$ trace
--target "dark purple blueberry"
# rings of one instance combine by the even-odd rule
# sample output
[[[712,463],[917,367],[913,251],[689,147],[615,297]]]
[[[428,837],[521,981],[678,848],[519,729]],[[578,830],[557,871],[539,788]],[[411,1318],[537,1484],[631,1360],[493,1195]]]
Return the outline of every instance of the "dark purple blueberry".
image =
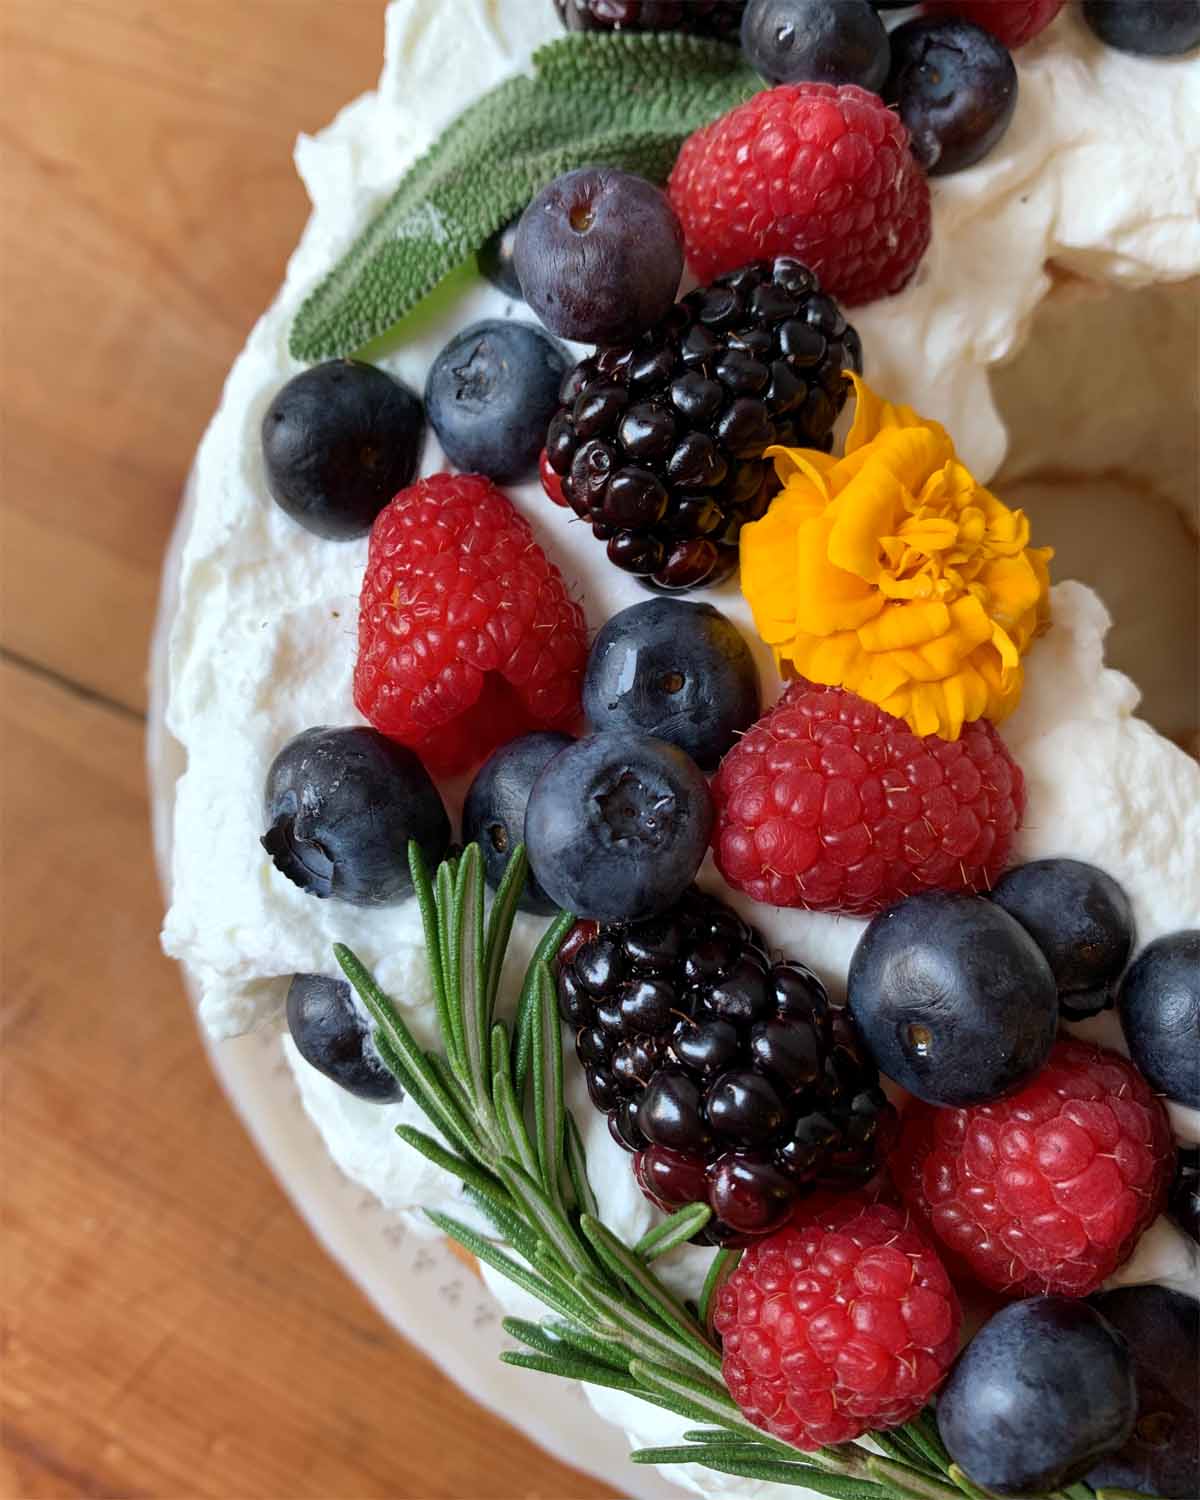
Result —
[[[720,1021],[696,1022],[690,1019],[681,1019],[676,1024],[671,1041],[671,1052],[680,1065],[703,1076],[712,1076],[730,1067],[738,1057],[741,1049],[741,1040],[738,1030],[728,1022]]]
[[[706,771],[714,771],[723,755],[760,715],[761,703],[757,671],[750,650],[734,625],[710,605],[663,598],[634,605],[610,617],[593,642],[583,685],[583,708],[593,729],[652,735],[681,747]]]
[[[273,499],[295,522],[324,539],[344,540],[366,535],[379,511],[415,477],[424,442],[425,426],[421,402],[413,392],[379,368],[358,361],[341,359],[320,364],[292,378],[276,395],[262,420],[261,439],[267,486]]]
[[[1097,1294],[1088,1301],[1126,1341],[1133,1361],[1138,1403],[1133,1431],[1124,1444],[1087,1473],[1086,1480],[1094,1489],[1130,1491],[1159,1496],[1184,1497],[1200,1495],[1200,1301],[1160,1285],[1135,1285]]]
[[[972,165],[987,155],[1003,137],[1015,112],[1019,77],[1008,49],[992,34],[972,22],[953,16],[923,16],[907,21],[891,33],[891,65],[882,96],[895,107],[910,133],[912,153],[929,175],[947,175]]]
[[[657,1073],[646,1088],[639,1102],[639,1127],[648,1140],[657,1145],[688,1154],[705,1154],[711,1139],[711,1133],[702,1113],[700,1092],[695,1082],[681,1070],[666,1067]]]
[[[766,965],[757,958],[745,953],[720,980],[700,991],[706,1010],[719,1017],[741,1025],[764,1018],[770,1012],[770,999]]]
[[[516,234],[520,218],[519,214],[490,238],[478,252],[477,261],[479,272],[499,290],[514,300],[524,300],[514,262]]]
[[[702,773],[682,751],[657,739],[619,734],[597,734],[574,743],[549,762],[535,784],[527,808],[525,835],[533,874],[552,899],[565,910],[602,921],[626,921],[657,914],[671,906],[688,887],[706,853],[713,816],[712,798]]]
[[[705,1096],[705,1108],[708,1120],[716,1134],[726,1140],[749,1146],[761,1145],[778,1133],[784,1122],[784,1110],[778,1094],[767,1078],[756,1072],[740,1070],[727,1072],[716,1079]]]
[[[1133,1431],[1137,1405],[1133,1363],[1125,1339],[1094,1307],[1077,1300],[1054,1296],[1030,1298],[1007,1306],[992,1316],[961,1354],[939,1396],[936,1416],[941,1437],[952,1458],[975,1484],[1000,1494],[1026,1495],[1058,1490],[1083,1477],[1106,1455],[1120,1450]]]
[[[977,896],[930,892],[913,896],[873,918],[852,956],[847,983],[848,1006],[857,1027],[883,1073],[931,1104],[957,1108],[987,1102],[1023,1086],[1045,1062],[1057,1033],[1058,1001],[1053,974],[1039,947],[1021,925],[994,902]]]
[[[483,474],[502,484],[526,478],[534,471],[547,438],[547,429],[558,408],[559,389],[569,362],[559,343],[531,324],[501,319],[478,323],[457,334],[436,357],[428,375],[425,398],[429,419],[448,458],[459,470]]]
[[[741,25],[741,45],[750,63],[768,82],[789,84],[809,81],[856,85],[877,93],[888,75],[889,55],[888,35],[873,7],[864,0],[748,0]]]
[[[415,753],[366,727],[316,727],[303,732],[284,745],[267,772],[263,812],[268,826],[261,842],[278,871],[308,894],[364,906],[386,905],[405,898],[412,890],[408,859],[408,842],[416,841],[431,869],[441,862],[450,843],[451,826],[437,789]]]
[[[1200,929],[1191,929],[1160,937],[1141,951],[1123,979],[1118,1003],[1120,1020],[1132,1059],[1151,1085],[1170,1099],[1193,1108],[1200,1108]]]
[[[485,878],[490,888],[498,888],[513,852],[524,840],[525,811],[534,781],[551,758],[573,741],[566,735],[547,731],[527,734],[499,748],[485,761],[470,786],[464,803],[462,825],[463,843],[478,843],[483,859]],[[555,905],[532,877],[527,882],[519,903],[522,910],[545,915],[556,910]]]
[[[1134,945],[1134,919],[1129,899],[1119,884],[1098,867],[1075,860],[1059,858],[1033,861],[1008,871],[991,892],[991,897],[1024,927],[1041,949],[1053,973],[1060,996],[1081,994],[1114,985],[1125,969]]]
[[[1148,56],[1179,56],[1200,46],[1200,0],[1084,0],[1082,13],[1086,23],[1100,40],[1110,47],[1130,53]]]
[[[348,982],[314,974],[296,974],[289,987],[286,1005],[287,1026],[296,1048],[305,1061],[348,1092],[366,1101],[378,1103],[397,1102],[405,1096],[399,1083],[381,1059],[374,1044],[369,1023],[356,1007]]]
[[[674,302],[683,266],[683,237],[679,222],[664,192],[643,178],[611,167],[585,167],[561,175],[536,195],[521,217],[516,239],[515,266],[526,300],[551,331],[565,338],[603,345],[626,344],[661,320]]]
[[[780,1227],[791,1214],[795,1193],[793,1183],[767,1159],[747,1153],[730,1153],[719,1158],[709,1171],[709,1201],[714,1212],[723,1223],[738,1234],[763,1235]]]

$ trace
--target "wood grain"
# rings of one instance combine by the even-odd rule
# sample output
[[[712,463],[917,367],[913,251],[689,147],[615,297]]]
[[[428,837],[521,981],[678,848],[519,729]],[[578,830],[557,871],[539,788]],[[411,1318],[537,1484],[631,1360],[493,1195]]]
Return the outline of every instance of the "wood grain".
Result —
[[[3,1222],[0,1228],[0,1495],[245,1500],[579,1496],[591,1500],[614,1492],[556,1464],[469,1400],[394,1334],[318,1248],[255,1153],[211,1076],[175,970],[157,951],[161,903],[151,863],[142,743],[147,646],[161,555],[195,446],[217,401],[226,369],[274,289],[307,210],[289,161],[292,142],[374,81],[382,49],[382,0],[9,0],[0,10],[0,194],[3,625],[0,635],[4,973],[0,999]]]

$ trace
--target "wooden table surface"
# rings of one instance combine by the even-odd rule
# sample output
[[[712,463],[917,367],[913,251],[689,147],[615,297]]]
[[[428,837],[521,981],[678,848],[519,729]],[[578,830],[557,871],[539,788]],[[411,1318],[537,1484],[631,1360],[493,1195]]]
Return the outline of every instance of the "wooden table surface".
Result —
[[[4,924],[2,1127],[3,1193],[0,1495],[18,1497],[404,1497],[600,1497],[614,1492],[554,1463],[472,1403],[391,1331],[320,1250],[254,1152],[211,1076],[174,967],[158,954],[161,900],[151,862],[143,755],[147,647],[161,560],[189,463],[232,360],[279,281],[307,209],[289,157],[296,132],[316,128],[376,78],[382,51],[383,0],[6,0],[2,12],[2,201],[3,622],[0,700],[3,724]]]

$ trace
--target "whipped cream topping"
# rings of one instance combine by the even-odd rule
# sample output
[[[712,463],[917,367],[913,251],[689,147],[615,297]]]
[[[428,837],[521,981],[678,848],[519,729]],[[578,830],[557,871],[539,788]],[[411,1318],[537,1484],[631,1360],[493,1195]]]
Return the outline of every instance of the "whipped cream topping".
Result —
[[[328,543],[296,527],[268,498],[258,431],[271,397],[300,368],[287,354],[288,327],[303,297],[341,254],[408,165],[469,100],[528,64],[533,48],[561,33],[551,0],[396,0],[388,9],[386,61],[378,90],[350,104],[325,132],[299,141],[295,157],[314,209],[279,295],[236,362],[196,461],[195,498],[180,562],[179,607],[171,633],[168,727],[187,755],[176,798],[172,902],[163,932],[165,950],[185,963],[199,993],[201,1021],[215,1039],[279,1021],[291,974],[332,971],[331,944],[347,942],[374,971],[423,1042],[434,1041],[433,1007],[415,903],[375,911],[308,897],[277,873],[260,847],[263,777],[273,756],[292,735],[312,725],[360,722],[351,699],[358,594],[367,542]],[[855,311],[873,386],[947,424],[967,464],[984,480],[1004,459],[1006,439],[987,369],[1015,353],[1051,283],[1049,261],[1095,280],[1140,287],[1200,271],[1200,152],[1182,146],[1200,141],[1200,61],[1138,59],[1103,48],[1069,10],[1018,56],[1021,98],[1007,139],[977,168],[933,183],[934,242],[912,285],[897,297]],[[1026,698],[1003,732],[1029,780],[1029,810],[1016,855],[1073,854],[1107,868],[1131,893],[1142,942],[1200,919],[1200,766],[1136,718],[1137,688],[1102,662],[1108,612],[1090,590],[1069,581],[1054,589],[1055,628],[1028,656]],[[395,1141],[394,1124],[419,1118],[410,1104],[376,1107],[350,1097],[304,1064],[285,1041],[305,1105],[340,1167],[396,1211],[440,1206],[470,1216],[453,1180]],[[646,596],[634,581],[611,567],[585,527],[548,503],[535,482],[508,490],[598,627],[611,613]],[[629,1243],[647,1229],[653,1215],[571,1064],[570,1086],[604,1220]],[[529,315],[483,282],[464,277],[462,295],[385,346],[377,362],[420,391],[431,359],[454,331],[481,317]],[[810,963],[838,993],[862,925],[854,919],[753,907],[771,944]],[[1196,1279],[1185,1241],[1164,1224],[1122,1275]],[[646,1441],[671,1442],[670,1418],[611,1392],[593,1392],[596,1408]],[[767,702],[779,692],[769,654],[757,642],[745,604],[733,583],[709,595],[756,648]],[[708,1252],[685,1249],[659,1264],[680,1291],[696,1293]],[[707,1493],[767,1492],[691,1468],[672,1475]],[[522,967],[543,924],[519,917],[511,962]],[[422,472],[444,466],[431,434]],[[444,789],[454,818],[466,781]],[[701,878],[729,897],[709,865]],[[1104,1039],[1120,1044],[1110,1016]]]

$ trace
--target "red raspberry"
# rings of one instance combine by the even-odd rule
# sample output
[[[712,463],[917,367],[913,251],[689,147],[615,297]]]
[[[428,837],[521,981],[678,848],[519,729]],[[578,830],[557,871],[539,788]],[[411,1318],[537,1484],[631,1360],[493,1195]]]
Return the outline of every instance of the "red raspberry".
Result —
[[[739,1265],[717,1295],[712,1324],[723,1339],[723,1376],[734,1399],[750,1422],[803,1450],[848,1441],[866,1432],[894,1427],[914,1417],[941,1383],[957,1353],[961,1315],[958,1299],[938,1255],[904,1211],[855,1193],[834,1199],[815,1197],[803,1200],[792,1223],[744,1251]]]
[[[1048,27],[1065,4],[1065,0],[928,0],[923,9],[927,14],[951,15],[977,24],[1000,40],[1010,51],[1021,47]]]
[[[1059,1040],[1043,1070],[1024,1089],[1005,1100],[964,1109],[940,1108],[917,1102],[906,1110],[900,1143],[891,1159],[892,1175],[905,1198],[963,1270],[988,1287],[1013,1295],[1057,1294],[1084,1297],[1098,1288],[1131,1254],[1138,1238],[1163,1208],[1175,1157],[1166,1109],[1131,1063],[1119,1054],[1078,1040]]]
[[[689,264],[702,283],[754,260],[797,255],[817,274],[825,291],[850,307],[899,291],[910,279],[930,239],[930,196],[927,182],[911,153],[909,132],[877,96],[856,86],[805,83],[766,90],[691,136],[683,145],[670,179],[669,194],[683,227]]]
[[[562,577],[538,546],[528,523],[490,481],[479,476],[440,474],[421,480],[398,494],[378,516],[372,530],[360,601],[359,650],[354,681],[355,705],[377,729],[416,751],[430,768],[449,774],[464,770],[501,744],[534,728],[569,728],[578,716],[581,679],[588,647],[584,614],[568,597]]]
[[[712,786],[717,815],[712,844],[717,866],[728,883],[761,903],[865,915],[927,888],[976,891],[989,888],[1003,868],[1026,802],[1023,776],[990,722],[967,723],[958,741],[916,736],[905,723],[844,689],[818,686],[800,678],[724,758]]]

